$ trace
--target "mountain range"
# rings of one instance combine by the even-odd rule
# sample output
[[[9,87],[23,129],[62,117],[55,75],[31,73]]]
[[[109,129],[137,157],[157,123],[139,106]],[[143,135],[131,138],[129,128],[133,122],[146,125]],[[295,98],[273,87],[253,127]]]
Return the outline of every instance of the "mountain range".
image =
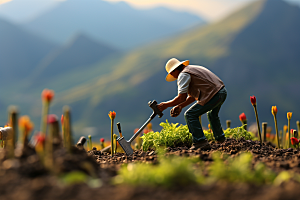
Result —
[[[187,13],[174,11],[163,7],[141,10],[135,9],[124,2],[112,3],[100,0],[73,0],[71,1],[65,1],[58,4],[53,8],[30,21],[24,24],[24,27],[49,39],[56,43],[62,43],[75,34],[83,32],[100,41],[104,41],[109,44],[117,48],[125,50],[136,47],[149,42],[176,34],[193,26],[194,25],[205,24],[205,20],[198,16]]]
[[[61,115],[63,105],[70,105],[72,109],[72,119],[74,123],[74,131],[77,136],[85,135],[85,127],[94,127],[95,138],[108,137],[110,132],[110,120],[107,114],[111,111],[115,111],[117,115],[115,120],[121,122],[124,135],[129,138],[135,128],[140,127],[148,118],[152,112],[147,104],[149,100],[166,101],[176,96],[177,92],[176,82],[169,83],[165,81],[166,72],[164,68],[166,62],[173,57],[183,60],[189,59],[191,64],[201,65],[207,67],[222,79],[228,91],[228,96],[220,112],[220,117],[224,127],[226,119],[232,119],[232,126],[241,125],[237,116],[244,111],[250,124],[255,122],[254,112],[250,100],[250,96],[256,95],[260,122],[266,121],[273,127],[273,118],[270,107],[277,104],[278,110],[279,129],[286,123],[286,112],[294,111],[291,128],[295,128],[296,120],[300,119],[300,114],[296,112],[300,96],[297,91],[300,82],[297,77],[300,63],[300,8],[289,4],[281,0],[260,0],[250,4],[221,21],[203,26],[200,25],[169,37],[143,46],[138,47],[129,52],[122,52],[110,43],[95,41],[93,36],[84,33],[62,46],[50,45],[48,52],[37,61],[30,78],[20,80],[12,79],[13,83],[6,87],[1,86],[7,95],[2,95],[0,99],[0,105],[10,103],[19,105],[23,113],[27,113],[35,119],[39,119],[41,109],[40,94],[43,88],[47,88],[56,90],[55,99],[51,107],[51,113]],[[80,41],[100,49],[109,49],[107,56],[95,55],[100,60],[87,63],[92,60],[89,56],[93,51],[88,48],[80,50],[78,54],[71,49],[78,47]],[[171,122],[185,123],[182,115],[176,118],[170,118],[167,108],[162,119],[156,118],[152,121],[154,130],[160,130],[159,123],[167,119]],[[84,64],[76,61],[77,57],[87,58]],[[207,118],[203,116],[203,124],[207,125]],[[75,68],[66,67],[71,65]]]

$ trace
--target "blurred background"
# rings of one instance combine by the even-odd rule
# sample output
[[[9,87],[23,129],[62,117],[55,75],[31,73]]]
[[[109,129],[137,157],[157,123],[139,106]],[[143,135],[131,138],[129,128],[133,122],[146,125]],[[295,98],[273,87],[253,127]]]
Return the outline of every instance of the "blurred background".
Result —
[[[278,125],[280,130],[287,122],[286,112],[293,112],[291,127],[296,129],[296,121],[300,119],[299,103],[300,99],[300,0],[122,0],[41,0],[0,0],[0,113],[0,124],[5,125],[7,121],[7,110],[9,105],[16,105],[21,115],[29,115],[35,124],[35,130],[39,130],[42,108],[41,93],[44,88],[55,90],[55,96],[49,112],[61,117],[63,105],[70,105],[72,113],[73,130],[76,139],[83,135],[91,135],[96,140],[110,137],[110,124],[109,111],[116,111],[115,123],[120,121],[125,137],[129,139],[135,128],[139,128],[148,119],[152,112],[147,103],[154,99],[158,102],[170,100],[178,94],[176,82],[165,82],[165,63],[172,57],[182,60],[190,59],[190,64],[205,66],[219,76],[225,84],[228,92],[227,99],[221,109],[220,118],[224,129],[226,120],[232,120],[232,127],[241,126],[239,115],[244,112],[247,116],[249,125],[255,123],[255,114],[249,98],[254,94],[257,99],[258,114],[260,122],[268,122],[268,126],[275,127],[270,107],[276,105],[278,109]],[[154,131],[161,131],[159,123],[166,121],[185,124],[183,114],[176,118],[170,118],[168,108],[162,118],[156,118],[152,121]],[[206,115],[202,117],[203,125],[207,128],[208,122]]]

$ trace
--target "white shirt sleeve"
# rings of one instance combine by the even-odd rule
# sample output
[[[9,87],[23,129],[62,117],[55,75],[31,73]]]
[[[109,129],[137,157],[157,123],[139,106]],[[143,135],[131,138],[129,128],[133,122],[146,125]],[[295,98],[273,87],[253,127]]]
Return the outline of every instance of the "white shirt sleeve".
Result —
[[[191,77],[189,73],[182,72],[184,73],[180,73],[177,80],[178,90],[178,94],[181,94],[188,93],[188,91],[189,85],[191,81]]]

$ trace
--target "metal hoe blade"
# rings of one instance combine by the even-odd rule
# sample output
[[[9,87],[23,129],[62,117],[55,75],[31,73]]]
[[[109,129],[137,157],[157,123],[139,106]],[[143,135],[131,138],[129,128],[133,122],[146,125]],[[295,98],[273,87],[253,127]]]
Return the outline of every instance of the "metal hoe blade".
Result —
[[[132,155],[133,153],[133,148],[132,150],[130,142],[126,141],[124,137],[120,137],[122,138],[118,138],[117,140],[122,148],[125,152],[127,155]]]

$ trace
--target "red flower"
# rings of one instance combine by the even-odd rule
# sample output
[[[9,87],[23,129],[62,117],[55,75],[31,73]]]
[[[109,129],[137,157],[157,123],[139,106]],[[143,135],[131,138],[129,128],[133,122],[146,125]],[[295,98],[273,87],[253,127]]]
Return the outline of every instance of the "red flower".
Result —
[[[37,144],[41,144],[44,145],[45,143],[45,136],[43,134],[39,133],[39,134],[35,136],[35,138],[37,142]]]
[[[239,115],[239,118],[241,122],[245,122],[247,119],[245,113],[243,113]]]
[[[271,134],[270,133],[266,133],[266,138],[270,138],[271,136]]]
[[[52,114],[48,115],[47,119],[47,123],[49,123],[49,124],[57,122],[58,120],[57,116],[55,114]]]
[[[100,141],[102,143],[105,141],[104,138],[101,138]]]
[[[251,103],[253,106],[256,105],[256,97],[254,96],[250,96],[250,99]]]
[[[144,135],[145,134],[149,133],[149,130],[147,128],[143,130]]]
[[[296,145],[300,142],[299,141],[297,138],[293,137],[291,139],[291,143],[292,145]]]
[[[50,102],[51,102],[52,98],[53,100],[54,95],[54,91],[53,90],[45,89],[42,91],[42,95],[41,96],[43,101]]]

